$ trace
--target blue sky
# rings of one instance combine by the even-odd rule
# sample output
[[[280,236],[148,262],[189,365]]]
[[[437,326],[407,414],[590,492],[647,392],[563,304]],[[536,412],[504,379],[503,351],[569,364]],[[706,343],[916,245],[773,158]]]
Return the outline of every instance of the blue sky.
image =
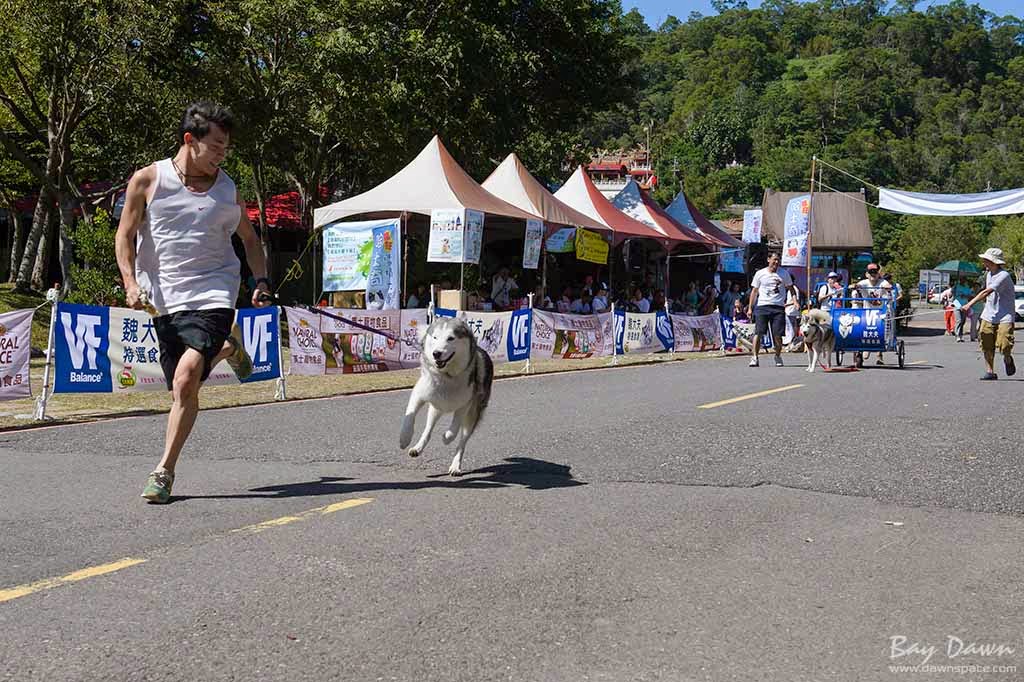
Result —
[[[647,22],[652,28],[656,28],[669,15],[673,15],[684,21],[693,10],[705,15],[711,15],[715,13],[711,6],[711,0],[622,0],[623,7],[628,10],[635,7],[643,14]],[[976,3],[997,15],[1003,15],[1012,14],[1018,16],[1024,15],[1021,0],[976,0]],[[919,11],[930,5],[946,4],[944,2],[925,1],[916,6]],[[748,0],[748,5],[752,8],[760,6],[760,0]]]

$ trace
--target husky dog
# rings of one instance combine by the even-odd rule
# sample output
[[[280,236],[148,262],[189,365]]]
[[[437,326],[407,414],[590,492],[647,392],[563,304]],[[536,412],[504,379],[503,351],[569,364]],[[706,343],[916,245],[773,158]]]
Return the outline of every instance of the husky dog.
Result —
[[[807,372],[813,373],[816,364],[823,358],[827,368],[831,369],[832,356],[835,346],[835,338],[833,333],[831,316],[823,310],[813,309],[803,314],[800,326],[800,330],[803,337],[803,342],[807,350],[808,362]]]
[[[404,449],[411,443],[417,413],[425,404],[428,409],[425,425],[419,439],[407,452],[412,457],[417,457],[424,449],[438,420],[443,413],[454,413],[451,424],[443,436],[443,443],[448,444],[459,437],[457,449],[448,471],[453,476],[462,475],[461,463],[467,442],[473,433],[489,401],[493,377],[493,364],[489,355],[478,347],[473,332],[464,321],[453,318],[436,318],[426,329],[420,339],[421,349],[421,375],[414,387],[403,419],[400,436],[400,447]]]

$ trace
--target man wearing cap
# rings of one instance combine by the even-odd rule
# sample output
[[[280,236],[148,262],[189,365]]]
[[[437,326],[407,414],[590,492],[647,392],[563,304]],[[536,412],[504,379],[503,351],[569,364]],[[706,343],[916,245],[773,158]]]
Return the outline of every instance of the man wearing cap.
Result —
[[[1012,353],[1014,342],[1014,284],[1010,274],[1002,267],[1005,263],[1002,250],[997,248],[989,248],[979,256],[986,271],[986,287],[964,306],[969,308],[976,303],[985,300],[985,306],[981,315],[980,344],[986,366],[986,373],[980,380],[996,380],[997,376],[994,369],[995,350],[999,350],[1003,356],[1006,375],[1011,377],[1016,371]]]
[[[856,292],[855,297],[868,300],[860,301],[856,307],[864,308],[882,306],[882,300],[892,297],[892,285],[880,277],[880,267],[875,263],[869,263],[866,270],[866,277],[851,287]],[[884,365],[883,352],[878,352],[876,365]]]
[[[825,310],[830,310],[834,303],[839,303],[842,296],[842,279],[840,275],[834,271],[828,273],[826,283],[821,284],[816,293],[816,307]]]

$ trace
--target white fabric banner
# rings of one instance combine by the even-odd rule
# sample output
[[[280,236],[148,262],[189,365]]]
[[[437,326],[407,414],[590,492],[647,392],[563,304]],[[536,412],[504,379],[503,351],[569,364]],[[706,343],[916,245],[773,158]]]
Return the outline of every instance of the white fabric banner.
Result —
[[[311,375],[365,373],[419,367],[418,329],[425,328],[427,321],[426,309],[376,311],[324,308],[325,312],[346,318],[356,323],[384,332],[388,336],[372,333],[338,320],[301,309],[286,307],[289,329],[289,343],[292,358],[289,374]],[[409,343],[398,342],[399,338]]]
[[[1007,215],[1024,213],[1024,188],[992,192],[969,194],[937,194],[910,192],[879,187],[879,208],[906,214],[936,216],[966,216]]]
[[[743,219],[743,228],[742,241],[749,243],[760,243],[761,237],[763,214],[763,209],[752,209],[750,210],[744,210]]]
[[[30,358],[31,328],[34,310],[29,309],[0,314],[0,400],[7,400],[31,397],[29,368]]]
[[[523,263],[523,269],[538,269],[539,261],[542,246],[543,234],[543,222],[539,220],[531,220],[526,220],[526,229],[524,242]]]
[[[531,357],[538,359],[563,358],[568,359],[580,359],[612,355],[614,338],[612,328],[612,315],[608,313],[593,315],[573,315],[533,310],[533,323],[531,333]]]
[[[680,352],[716,350],[723,348],[722,326],[719,313],[715,312],[709,315],[697,316],[671,315],[675,342],[675,351]]]
[[[530,352],[531,312],[528,308],[514,311],[498,312],[457,311],[455,316],[465,321],[474,333],[479,347],[487,353],[495,364],[519,361],[529,359]]]

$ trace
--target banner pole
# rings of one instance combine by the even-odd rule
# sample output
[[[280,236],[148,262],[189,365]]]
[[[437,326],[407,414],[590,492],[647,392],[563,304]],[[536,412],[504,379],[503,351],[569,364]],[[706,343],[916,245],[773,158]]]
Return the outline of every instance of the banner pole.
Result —
[[[275,390],[274,401],[286,401],[287,397],[286,382],[285,377],[282,344],[281,321],[284,317],[284,308],[281,306],[276,306],[278,309],[278,325],[277,342],[280,372],[280,375],[277,380]]]
[[[55,346],[55,326],[57,314],[57,306],[59,299],[59,289],[51,288],[47,293],[47,298],[51,303],[51,318],[48,333],[48,340],[46,360],[44,367],[43,384],[37,403],[34,419],[38,421],[43,421],[48,419],[46,412],[48,398],[47,393],[51,370],[51,363],[55,362],[54,358]]]
[[[428,326],[433,320],[436,306],[435,301],[435,287],[437,286],[432,283],[430,286],[430,299],[428,307],[427,315],[428,321]]]
[[[399,308],[402,308],[404,304],[407,304],[408,288],[407,279],[408,281],[408,252],[409,248],[407,230],[407,212],[403,210],[400,220],[400,224],[399,235],[403,245],[403,256],[402,275],[403,279],[402,286],[402,290],[399,299]]]
[[[668,323],[673,330],[673,342],[672,347],[670,350],[670,357],[674,358],[675,348],[675,341],[674,326],[672,320],[668,302],[668,298],[666,295],[664,306],[664,308]]]
[[[530,313],[530,321],[531,327],[533,322],[534,294],[532,292],[528,294],[528,302]],[[530,347],[527,348],[528,353],[525,368],[525,373],[530,375],[531,370],[532,342]]]
[[[611,322],[613,342],[613,359],[611,364],[614,366],[617,365],[617,335],[616,324],[615,305],[614,300],[611,305]]]

